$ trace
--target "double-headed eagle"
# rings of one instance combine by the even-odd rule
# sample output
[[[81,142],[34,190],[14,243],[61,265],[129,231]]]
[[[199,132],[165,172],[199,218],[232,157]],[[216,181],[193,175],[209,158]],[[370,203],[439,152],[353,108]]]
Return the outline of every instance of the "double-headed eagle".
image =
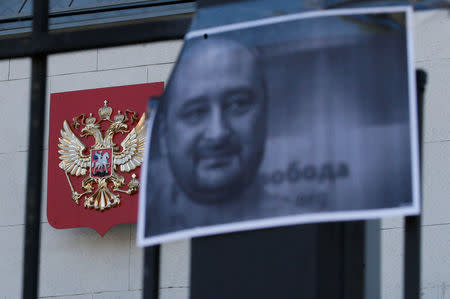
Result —
[[[73,127],[77,128],[82,126],[80,137],[94,136],[96,142],[91,148],[89,153],[80,139],[74,133],[65,119],[59,140],[60,168],[64,170],[67,179],[72,192],[72,198],[78,205],[80,197],[85,196],[84,207],[102,211],[118,205],[120,201],[120,196],[118,192],[129,194],[135,193],[139,187],[139,182],[136,178],[136,174],[132,172],[132,179],[127,183],[128,190],[121,189],[125,184],[125,178],[117,172],[130,172],[142,164],[144,152],[145,136],[145,112],[141,117],[134,128],[129,131],[127,123],[129,120],[128,116],[131,115],[131,126],[137,119],[137,112],[126,110],[123,115],[120,111],[111,119],[112,110],[105,99],[104,104],[98,111],[99,118],[98,120],[90,114],[86,119],[84,114],[73,119]],[[77,176],[86,176],[82,182],[83,192],[79,193],[74,188],[68,175]],[[128,134],[118,147],[113,141],[113,138],[116,133]],[[103,133],[101,125],[104,120],[111,123],[107,130]]]

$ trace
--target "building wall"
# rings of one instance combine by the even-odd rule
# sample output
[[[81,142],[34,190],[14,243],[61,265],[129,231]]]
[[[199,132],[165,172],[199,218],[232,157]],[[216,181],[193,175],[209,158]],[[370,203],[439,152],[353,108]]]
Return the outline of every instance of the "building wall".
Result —
[[[424,12],[415,13],[414,21],[415,57],[416,68],[424,69],[428,76],[424,101],[424,122],[422,180],[423,203],[422,234],[422,297],[429,299],[450,299],[450,160],[450,91],[450,12],[445,10],[435,10]],[[403,282],[403,220],[394,218],[383,221],[382,230],[382,292],[383,298],[401,298]]]
[[[43,177],[43,214],[41,220],[41,254],[39,296],[43,298],[140,298],[142,293],[142,280],[143,250],[135,246],[136,224],[119,225],[113,228],[102,238],[94,231],[88,228],[57,230],[49,226],[46,215],[46,168]],[[27,140],[30,79],[30,59],[13,59],[0,62],[0,121],[6,128],[0,136],[0,165],[4,171],[0,174],[0,244],[0,294],[0,298],[19,298],[21,293],[25,197],[25,183],[26,163],[28,147]],[[47,87],[47,101],[50,93],[154,82],[166,81],[182,44],[181,40],[107,49],[93,50],[50,56],[49,61]],[[184,242],[163,245],[162,254],[161,293],[163,299],[186,297],[188,293],[188,280],[189,242]],[[44,165],[47,165],[47,132],[44,148]]]
[[[426,70],[429,78],[425,96],[425,124],[423,178],[424,209],[423,228],[423,253],[422,284],[423,298],[450,299],[450,186],[450,161],[447,157],[450,152],[450,20],[448,12],[443,10],[415,13],[415,58],[417,66]],[[136,224],[127,224],[114,227],[102,238],[93,230],[85,228],[57,230],[49,225],[45,214],[46,206],[46,169],[43,178],[43,213],[41,221],[41,257],[39,294],[41,298],[89,299],[112,298],[140,298],[142,291],[142,250],[135,245]],[[4,125],[0,139],[0,195],[0,298],[21,298],[25,196],[25,177],[28,146],[27,141],[30,77],[30,59],[12,59],[0,61],[0,124]],[[181,40],[157,43],[54,55],[49,58],[47,94],[67,91],[163,81],[167,80],[182,44]],[[403,221],[399,218],[382,220],[382,298],[402,298]],[[163,244],[161,267],[161,298],[168,299],[187,298],[189,290],[189,241]],[[44,166],[47,162],[47,139],[44,148]]]

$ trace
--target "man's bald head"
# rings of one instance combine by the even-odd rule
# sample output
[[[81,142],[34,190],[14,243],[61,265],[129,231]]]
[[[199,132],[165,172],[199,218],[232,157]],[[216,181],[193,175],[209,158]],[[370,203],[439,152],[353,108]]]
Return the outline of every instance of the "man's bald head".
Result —
[[[173,71],[166,90],[168,97],[171,92],[180,90],[190,82],[193,74],[201,69],[207,70],[209,68],[213,68],[218,72],[225,72],[230,69],[232,69],[237,72],[248,72],[254,82],[260,84],[262,89],[265,89],[263,75],[256,51],[250,49],[235,41],[222,39],[201,39],[191,42],[187,42],[184,48]],[[213,82],[211,77],[208,84],[219,84]]]

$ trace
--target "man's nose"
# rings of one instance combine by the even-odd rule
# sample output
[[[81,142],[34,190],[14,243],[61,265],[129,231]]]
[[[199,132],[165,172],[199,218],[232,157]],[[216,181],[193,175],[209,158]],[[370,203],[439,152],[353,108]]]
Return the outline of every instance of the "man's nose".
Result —
[[[221,109],[217,108],[216,109],[212,109],[212,113],[211,113],[209,121],[206,128],[205,135],[206,138],[213,141],[218,142],[222,141],[228,138],[230,131],[229,127],[222,113]]]

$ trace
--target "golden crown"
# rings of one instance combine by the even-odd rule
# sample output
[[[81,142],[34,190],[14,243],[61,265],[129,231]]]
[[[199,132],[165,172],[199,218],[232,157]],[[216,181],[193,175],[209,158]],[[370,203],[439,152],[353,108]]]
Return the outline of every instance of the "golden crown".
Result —
[[[114,117],[114,122],[123,122],[125,118],[125,115],[123,114],[121,114],[120,109],[117,114]]]
[[[104,102],[104,106],[99,109],[98,112],[99,115],[101,120],[109,120],[112,113],[112,108],[110,107],[108,107],[108,102],[106,99]]]
[[[91,124],[95,124],[96,120],[96,118],[92,116],[92,113],[90,113],[89,118],[88,116],[85,120],[85,124],[87,125]]]

